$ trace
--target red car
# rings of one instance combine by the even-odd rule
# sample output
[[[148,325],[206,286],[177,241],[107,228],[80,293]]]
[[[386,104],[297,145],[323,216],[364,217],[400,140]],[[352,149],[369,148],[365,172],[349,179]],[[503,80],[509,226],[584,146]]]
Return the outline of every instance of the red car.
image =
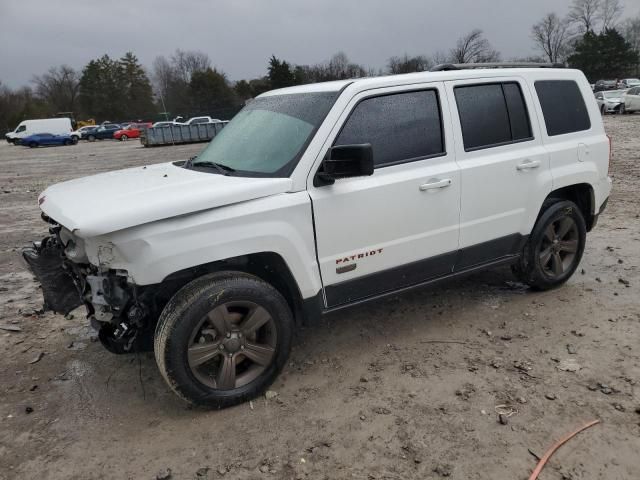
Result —
[[[139,138],[141,130],[152,126],[152,123],[149,122],[145,123],[134,123],[130,124],[124,129],[118,130],[113,133],[113,138],[118,140],[125,141],[131,138]]]

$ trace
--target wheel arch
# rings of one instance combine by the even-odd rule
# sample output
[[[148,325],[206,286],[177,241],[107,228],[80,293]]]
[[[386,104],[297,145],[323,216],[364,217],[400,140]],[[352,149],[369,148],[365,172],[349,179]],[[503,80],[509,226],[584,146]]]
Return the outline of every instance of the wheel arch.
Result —
[[[184,285],[197,278],[210,273],[225,271],[235,271],[253,275],[268,283],[281,293],[289,305],[294,316],[296,323],[300,324],[304,322],[304,303],[300,289],[295,278],[285,260],[280,254],[268,251],[242,255],[222,260],[215,261],[187,268],[168,275],[160,284],[166,295],[172,296]]]
[[[587,225],[587,231],[591,231],[595,224],[596,212],[594,187],[587,183],[580,183],[562,187],[550,192],[546,198],[544,203],[551,199],[565,200],[569,200],[573,202],[579,207]],[[542,215],[542,207],[539,214]]]

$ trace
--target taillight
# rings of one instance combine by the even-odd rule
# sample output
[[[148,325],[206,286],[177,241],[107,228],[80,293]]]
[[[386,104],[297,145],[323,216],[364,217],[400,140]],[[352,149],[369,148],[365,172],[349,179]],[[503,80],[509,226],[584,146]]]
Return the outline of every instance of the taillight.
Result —
[[[606,135],[609,143],[609,151],[608,166],[608,170],[607,175],[610,176],[612,157],[613,157],[612,148],[612,140],[610,135]]]

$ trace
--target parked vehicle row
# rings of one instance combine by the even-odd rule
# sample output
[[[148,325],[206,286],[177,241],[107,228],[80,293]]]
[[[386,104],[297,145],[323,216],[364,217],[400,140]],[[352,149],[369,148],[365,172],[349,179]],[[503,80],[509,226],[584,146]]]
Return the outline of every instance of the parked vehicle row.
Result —
[[[592,85],[592,91],[597,92],[611,90],[626,89],[631,88],[636,86],[640,86],[640,79],[636,78],[627,78],[619,80],[599,80]]]
[[[640,111],[640,84],[637,86],[626,89],[622,89],[603,91],[599,91],[594,94],[601,113],[601,114],[614,113],[618,113],[622,114]]]
[[[18,125],[15,130],[6,134],[5,139],[16,146],[20,144],[33,147],[43,145],[67,145],[76,144],[80,140],[86,140],[92,142],[97,140],[114,139],[122,141],[139,138],[143,129],[153,127],[170,127],[176,125],[192,125],[222,122],[207,115],[192,118],[184,122],[177,121],[143,122],[115,123],[106,121],[99,125],[82,126],[76,130],[72,129],[70,118],[58,118],[25,120]]]

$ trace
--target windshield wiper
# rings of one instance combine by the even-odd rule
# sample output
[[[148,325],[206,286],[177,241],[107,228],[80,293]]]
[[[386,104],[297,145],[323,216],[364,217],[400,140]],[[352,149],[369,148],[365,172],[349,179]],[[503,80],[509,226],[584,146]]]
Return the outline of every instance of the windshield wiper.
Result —
[[[183,168],[188,169],[191,167],[193,160],[194,160],[198,157],[196,156],[198,155],[190,157],[183,165],[182,164]]]
[[[193,167],[212,168],[216,169],[220,174],[227,176],[232,173],[236,171],[235,169],[229,166],[222,164],[214,162],[203,162],[196,164],[190,162],[189,165]]]

